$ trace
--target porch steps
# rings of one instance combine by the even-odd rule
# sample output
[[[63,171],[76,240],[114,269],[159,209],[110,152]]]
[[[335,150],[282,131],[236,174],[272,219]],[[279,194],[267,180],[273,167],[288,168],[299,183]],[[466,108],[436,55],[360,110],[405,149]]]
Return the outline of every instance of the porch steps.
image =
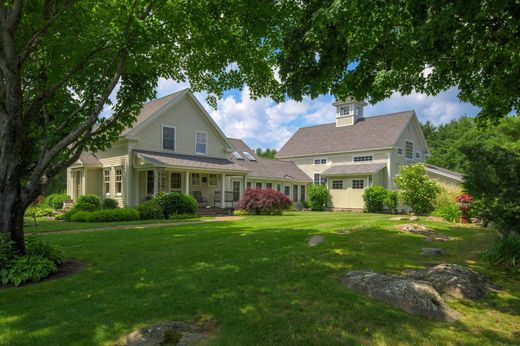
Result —
[[[232,215],[234,209],[232,208],[199,208],[196,213],[200,216],[221,216]]]

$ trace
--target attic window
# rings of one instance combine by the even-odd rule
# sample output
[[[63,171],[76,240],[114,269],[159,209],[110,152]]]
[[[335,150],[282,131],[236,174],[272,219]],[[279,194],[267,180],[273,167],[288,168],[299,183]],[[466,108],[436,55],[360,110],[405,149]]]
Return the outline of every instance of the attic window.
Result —
[[[246,158],[252,161],[256,161],[256,159],[248,152],[243,152],[244,156],[246,156]]]
[[[420,152],[416,152],[415,154],[415,158],[418,159],[422,158],[421,157],[421,153]]]
[[[233,155],[236,159],[240,160],[244,160],[244,159],[240,154],[239,152],[235,151],[234,153],[233,151]]]

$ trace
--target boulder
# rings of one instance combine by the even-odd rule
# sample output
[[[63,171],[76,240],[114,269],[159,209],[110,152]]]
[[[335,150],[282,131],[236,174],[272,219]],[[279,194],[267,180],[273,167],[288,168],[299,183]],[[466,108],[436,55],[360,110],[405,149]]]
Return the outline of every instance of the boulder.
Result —
[[[498,290],[498,287],[491,282],[489,278],[466,267],[455,264],[440,264],[424,270],[407,270],[402,272],[404,276],[411,279],[425,281],[429,283],[439,292],[453,298],[476,300],[483,298],[487,294],[489,290]]]
[[[432,216],[428,216],[426,219],[426,221],[435,222],[446,222],[446,220],[440,217]]]
[[[423,225],[417,224],[404,224],[399,227],[400,230],[412,233],[421,235],[425,237],[425,240],[430,241],[436,240],[437,241],[447,241],[453,239],[450,237],[442,234],[432,229],[430,229]]]
[[[445,253],[445,250],[438,248],[432,248],[426,247],[428,248],[422,248],[421,250],[421,254],[426,255],[441,255]]]
[[[313,236],[309,239],[308,244],[309,247],[313,247],[317,245],[322,242],[323,242],[324,238],[323,236],[317,235],[315,236]]]
[[[412,221],[417,221],[419,218],[416,216],[411,216],[409,220]]]
[[[185,346],[192,345],[202,340],[204,336],[199,327],[195,325],[179,321],[169,321],[142,328],[129,334],[120,341],[117,345],[134,346],[151,346],[168,345]]]
[[[378,273],[366,271],[356,271],[348,273],[342,280],[342,283],[349,288],[358,293],[363,294],[412,314],[438,320],[456,321],[460,315],[449,307],[438,293],[430,284],[392,275],[386,275]]]
[[[408,218],[404,217],[392,217],[388,219],[391,221],[397,221],[408,220]]]

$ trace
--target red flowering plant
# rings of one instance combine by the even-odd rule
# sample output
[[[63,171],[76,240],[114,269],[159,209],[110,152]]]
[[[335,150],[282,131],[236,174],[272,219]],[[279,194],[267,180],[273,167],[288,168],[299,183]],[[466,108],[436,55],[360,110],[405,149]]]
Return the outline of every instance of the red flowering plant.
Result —
[[[457,195],[455,199],[458,205],[461,212],[460,222],[463,223],[467,223],[468,221],[468,212],[471,204],[473,200],[472,196],[466,193],[461,193],[463,194]]]
[[[245,191],[243,196],[238,205],[239,209],[245,210],[249,213],[259,215],[280,215],[285,210],[290,208],[293,202],[284,194],[272,189],[249,189]]]

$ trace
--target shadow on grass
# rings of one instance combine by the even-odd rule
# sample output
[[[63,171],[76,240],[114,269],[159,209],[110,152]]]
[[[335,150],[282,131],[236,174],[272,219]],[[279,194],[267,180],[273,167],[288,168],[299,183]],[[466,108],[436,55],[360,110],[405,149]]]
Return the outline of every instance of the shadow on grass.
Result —
[[[0,320],[5,329],[0,335],[0,340],[12,345],[39,344],[100,344],[111,342],[137,328],[166,320],[214,320],[220,331],[213,343],[218,345],[313,344],[331,345],[373,343],[400,344],[461,344],[490,343],[518,344],[515,340],[493,330],[491,324],[470,322],[493,301],[498,300],[496,304],[507,308],[499,313],[512,315],[509,309],[516,307],[497,295],[480,303],[466,305],[464,321],[453,324],[435,322],[412,316],[354,293],[340,285],[340,277],[350,270],[372,270],[389,273],[422,266],[425,258],[418,252],[427,243],[419,237],[380,227],[360,228],[346,235],[336,234],[334,229],[325,229],[302,220],[300,224],[292,218],[286,223],[263,225],[267,221],[259,218],[249,223],[225,222],[140,230],[48,236],[66,249],[69,256],[87,260],[90,267],[76,276],[21,289],[16,292],[2,292]],[[316,234],[324,234],[325,240],[315,248],[306,247],[308,238]],[[462,239],[449,242],[452,251],[465,251]],[[459,264],[467,259],[452,252],[450,259]],[[353,223],[340,226],[354,228]]]

